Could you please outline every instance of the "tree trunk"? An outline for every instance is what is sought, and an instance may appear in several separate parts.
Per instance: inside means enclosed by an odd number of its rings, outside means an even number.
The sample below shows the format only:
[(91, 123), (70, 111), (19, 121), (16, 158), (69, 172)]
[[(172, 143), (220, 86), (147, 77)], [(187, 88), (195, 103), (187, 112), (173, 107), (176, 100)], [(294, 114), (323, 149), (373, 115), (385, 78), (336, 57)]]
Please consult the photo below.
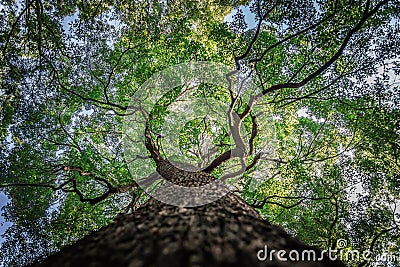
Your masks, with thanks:
[[(93, 233), (33, 266), (94, 266), (127, 266), (131, 267), (170, 266), (265, 266), (345, 266), (341, 261), (332, 261), (325, 255), (322, 260), (301, 261), (302, 252), (311, 250), (315, 252), (318, 260), (322, 252), (316, 248), (311, 247), (292, 237), (281, 228), (270, 224), (262, 219), (257, 212), (234, 193), (229, 193), (217, 201), (203, 206), (187, 208), (168, 205), (152, 199), (132, 214), (118, 217), (112, 224)], [(158, 165), (158, 172), (169, 180), (182, 185), (201, 185), (212, 180), (210, 175), (203, 173), (191, 173), (180, 170), (165, 162)], [(270, 260), (269, 253), (273, 251), (284, 250), (288, 252), (282, 256), (289, 261), (278, 261), (275, 253)], [(300, 261), (291, 262), (288, 254), (290, 250), (296, 250), (300, 256)], [(292, 257), (296, 257), (295, 251)]]

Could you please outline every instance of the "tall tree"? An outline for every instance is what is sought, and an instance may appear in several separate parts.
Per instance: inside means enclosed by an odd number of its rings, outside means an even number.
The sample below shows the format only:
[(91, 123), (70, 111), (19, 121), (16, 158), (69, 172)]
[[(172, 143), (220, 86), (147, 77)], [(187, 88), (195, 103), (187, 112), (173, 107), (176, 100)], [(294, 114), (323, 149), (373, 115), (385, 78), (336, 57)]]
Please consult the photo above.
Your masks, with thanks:
[[(377, 255), (399, 251), (399, 123), (399, 3), (389, 0), (277, 1), (93, 1), (60, 1), (28, 0), (24, 1), (4, 1), (0, 4), (1, 84), (1, 168), (0, 189), (11, 198), (3, 212), (4, 218), (13, 223), (4, 235), (5, 240), (1, 245), (0, 261), (7, 266), (24, 265), (82, 239), (49, 259), (48, 264), (59, 262), (73, 264), (84, 259), (91, 262), (139, 266), (181, 263), (182, 265), (267, 264), (257, 259), (257, 252), (267, 245), (272, 249), (314, 249), (292, 238), (279, 228), (266, 222), (278, 225), (308, 244), (324, 249), (371, 251), (371, 259), (341, 259), (352, 265), (373, 265)], [(176, 64), (196, 61), (219, 62), (231, 67), (226, 80), (240, 79), (239, 90), (231, 84), (225, 88), (207, 83), (174, 87), (160, 97), (147, 115), (146, 130), (142, 132), (147, 153), (138, 155), (132, 161), (149, 160), (155, 171), (169, 182), (186, 186), (201, 185), (225, 179), (228, 172), (236, 176), (226, 182), (233, 190), (217, 201), (204, 206), (180, 208), (159, 202), (138, 185), (141, 168), (129, 169), (124, 144), (124, 120), (142, 108), (131, 99), (154, 74)], [(220, 124), (221, 119), (203, 115), (185, 122), (176, 135), (175, 143), (168, 143), (160, 132), (168, 124), (174, 105), (183, 101), (185, 95), (222, 102), (228, 109), (229, 128)], [(188, 162), (178, 162), (181, 158), (168, 160), (171, 149), (178, 149)], [(255, 28), (248, 29), (246, 17), (255, 18)], [(249, 83), (254, 86), (244, 94), (238, 94)], [(337, 243), (340, 239), (348, 240), (347, 247)], [(232, 19), (224, 22), (229, 13)]]

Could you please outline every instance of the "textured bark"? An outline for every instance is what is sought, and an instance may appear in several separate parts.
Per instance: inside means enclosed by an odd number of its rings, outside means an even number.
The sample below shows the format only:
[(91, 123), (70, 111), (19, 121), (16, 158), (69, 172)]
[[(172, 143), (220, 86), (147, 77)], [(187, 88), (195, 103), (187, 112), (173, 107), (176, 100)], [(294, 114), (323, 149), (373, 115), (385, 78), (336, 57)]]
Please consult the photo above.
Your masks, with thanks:
[[(287, 234), (283, 229), (272, 225), (262, 219), (257, 212), (236, 195), (230, 193), (217, 201), (203, 206), (191, 208), (185, 208), (168, 205), (152, 199), (134, 213), (129, 215), (118, 217), (112, 224), (93, 233), (33, 266), (131, 266), (180, 266), (184, 267), (191, 266), (345, 266), (339, 261), (331, 262), (326, 256), (322, 262), (303, 262), (261, 261), (257, 259), (257, 252), (267, 245), (269, 250), (297, 250), (300, 254), (304, 250), (314, 250), (319, 255), (320, 251), (303, 243)], [(184, 171), (179, 171), (172, 166), (160, 166), (158, 171), (170, 180), (185, 185), (199, 185), (212, 181), (211, 177), (204, 173), (188, 173)]]

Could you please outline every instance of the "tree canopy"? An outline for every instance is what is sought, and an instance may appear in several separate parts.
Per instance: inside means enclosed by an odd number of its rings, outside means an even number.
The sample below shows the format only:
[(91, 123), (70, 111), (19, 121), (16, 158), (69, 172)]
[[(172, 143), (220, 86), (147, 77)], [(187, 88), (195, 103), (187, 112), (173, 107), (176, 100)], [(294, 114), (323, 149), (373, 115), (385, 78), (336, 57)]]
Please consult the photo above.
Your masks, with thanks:
[[(224, 103), (239, 115), (236, 121), (239, 138), (233, 138), (214, 119), (197, 118), (185, 123), (177, 137), (178, 149), (201, 168), (218, 179), (239, 163), (231, 154), (243, 144), (246, 154), (240, 176), (231, 182), (236, 192), (268, 221), (281, 226), (305, 242), (321, 248), (371, 250), (372, 257), (400, 251), (400, 128), (399, 91), (400, 60), (400, 6), (397, 0), (322, 0), (228, 1), (224, 0), (124, 1), (57, 1), (35, 0), (17, 1), (3, 0), (0, 5), (0, 121), (0, 190), (11, 199), (1, 213), (12, 224), (6, 231), (1, 246), (0, 261), (7, 266), (19, 266), (52, 252), (113, 221), (118, 214), (132, 212), (150, 198), (137, 184), (124, 159), (123, 121), (130, 109), (131, 98), (144, 82), (163, 69), (185, 62), (207, 61), (225, 64), (254, 84), (258, 92), (241, 97), (232, 90), (202, 83), (193, 90), (192, 95), (207, 97)], [(164, 124), (172, 104), (179, 100), (183, 87), (172, 89), (161, 98), (151, 112), (149, 137), (162, 157), (170, 148), (157, 133)], [(203, 150), (205, 142), (211, 142), (217, 149), (211, 152)], [(347, 260), (347, 263), (373, 266), (373, 262)], [(245, 16), (254, 18), (254, 28), (247, 25)], [(340, 239), (348, 240), (345, 248), (337, 246)], [(150, 152), (137, 157), (154, 157)]]

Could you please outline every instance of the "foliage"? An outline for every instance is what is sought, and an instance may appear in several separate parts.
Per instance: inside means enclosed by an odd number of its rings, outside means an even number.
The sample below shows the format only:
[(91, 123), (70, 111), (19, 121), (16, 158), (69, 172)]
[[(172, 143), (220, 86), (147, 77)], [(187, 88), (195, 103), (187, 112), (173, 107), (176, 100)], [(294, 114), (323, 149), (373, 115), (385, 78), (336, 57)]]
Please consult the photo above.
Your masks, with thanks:
[[(337, 248), (337, 239), (348, 239), (347, 249), (372, 250), (374, 256), (387, 252), (399, 251), (400, 218), (399, 111), (399, 21), (400, 7), (396, 1), (385, 0), (289, 1), (225, 1), (221, 0), (187, 1), (91, 1), (61, 1), (29, 0), (25, 1), (3, 1), (0, 5), (0, 83), (0, 148), (0, 189), (12, 199), (3, 210), (3, 217), (13, 225), (4, 233), (5, 240), (1, 245), (0, 261), (7, 266), (22, 265), (56, 250), (109, 223), (120, 213), (132, 212), (149, 198), (136, 186), (123, 159), (122, 136), (122, 122), (131, 97), (142, 83), (158, 71), (182, 62), (195, 61), (210, 61), (224, 63), (241, 73), (257, 86), (258, 96), (234, 99), (230, 90), (203, 83), (193, 90), (192, 95), (212, 98), (230, 105), (243, 118), (236, 126), (241, 127), (248, 155), (245, 168), (233, 184), (244, 199), (269, 221), (282, 226), (306, 242), (325, 248)], [(226, 161), (223, 155), (240, 145), (216, 121), (200, 118), (185, 123), (178, 137), (180, 149), (201, 167), (205, 157), (216, 166), (207, 170), (217, 177), (238, 164), (238, 160)], [(154, 139), (165, 121), (169, 107), (178, 99), (183, 88), (176, 88), (161, 98), (152, 111), (150, 123)], [(251, 12), (257, 21), (254, 28), (248, 30), (245, 19)], [(206, 140), (218, 148), (212, 154), (201, 149)], [(232, 21), (224, 22), (224, 17), (233, 12)], [(168, 149), (168, 143), (159, 149)], [(350, 264), (368, 264), (359, 261)]]

